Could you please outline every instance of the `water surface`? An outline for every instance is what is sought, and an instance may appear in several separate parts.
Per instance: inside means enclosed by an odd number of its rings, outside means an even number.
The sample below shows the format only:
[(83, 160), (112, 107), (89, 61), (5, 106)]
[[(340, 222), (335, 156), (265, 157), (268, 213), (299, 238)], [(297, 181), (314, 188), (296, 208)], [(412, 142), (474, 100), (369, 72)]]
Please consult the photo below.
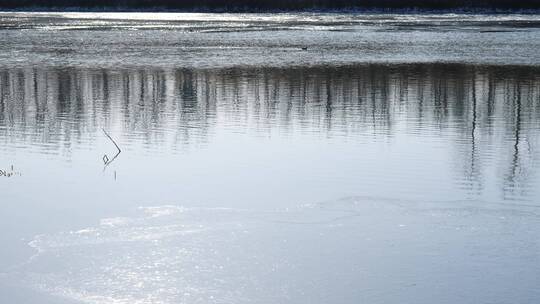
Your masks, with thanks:
[[(0, 170), (11, 176), (0, 176), (1, 205), (0, 302), (35, 303), (462, 303), (533, 303), (540, 299), (539, 189), (540, 91), (537, 15), (476, 16), (358, 15), (307, 14), (293, 15), (224, 15), (164, 14), (157, 17), (141, 14), (56, 14), (0, 13)], [(113, 140), (122, 149), (118, 156)]]

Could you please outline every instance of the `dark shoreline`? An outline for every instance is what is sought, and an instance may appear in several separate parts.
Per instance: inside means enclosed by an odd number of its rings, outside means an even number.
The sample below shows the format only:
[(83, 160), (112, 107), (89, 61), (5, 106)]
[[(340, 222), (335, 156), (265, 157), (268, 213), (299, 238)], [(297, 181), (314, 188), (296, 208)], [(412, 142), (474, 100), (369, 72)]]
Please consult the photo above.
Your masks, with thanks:
[(104, 13), (108, 12), (113, 13), (215, 13), (254, 13), (276, 13), (280, 14), (293, 13), (307, 13), (350, 14), (457, 14), (518, 14), (540, 14), (540, 7), (536, 8), (525, 8), (521, 9), (503, 8), (481, 8), (463, 7), (448, 9), (424, 8), (411, 7), (409, 8), (376, 8), (354, 7), (334, 9), (320, 8), (294, 9), (257, 9), (241, 7), (234, 8), (208, 7), (178, 8), (154, 7), (133, 8), (120, 6), (118, 7), (109, 6), (103, 7), (69, 7), (53, 6), (49, 7), (39, 6), (29, 6), (13, 8), (8, 8), (0, 6), (0, 12), (33, 12), (37, 13), (42, 12), (46, 13), (59, 12)]

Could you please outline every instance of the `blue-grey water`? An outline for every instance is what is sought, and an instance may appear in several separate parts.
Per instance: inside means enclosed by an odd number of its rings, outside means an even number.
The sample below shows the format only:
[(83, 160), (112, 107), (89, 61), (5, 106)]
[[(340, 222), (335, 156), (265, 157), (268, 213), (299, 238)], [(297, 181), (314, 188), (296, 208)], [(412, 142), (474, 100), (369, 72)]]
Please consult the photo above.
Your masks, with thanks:
[(0, 303), (538, 303), (540, 296), (540, 15), (236, 14), (0, 13)]

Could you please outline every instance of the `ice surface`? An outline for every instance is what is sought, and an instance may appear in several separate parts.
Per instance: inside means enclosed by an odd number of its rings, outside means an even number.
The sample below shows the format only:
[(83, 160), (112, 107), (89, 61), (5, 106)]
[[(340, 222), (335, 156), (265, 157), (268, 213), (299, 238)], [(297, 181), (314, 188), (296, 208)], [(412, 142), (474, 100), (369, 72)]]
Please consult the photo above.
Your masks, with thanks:
[(409, 302), (414, 303), (472, 303), (496, 301), (518, 303), (531, 303), (540, 296), (536, 287), (540, 261), (538, 237), (539, 210), (536, 206), (517, 210), (512, 206), (464, 201), (420, 202), (370, 197), (349, 197), (338, 200), (304, 205), (297, 208), (264, 212), (224, 208), (185, 208), (173, 206), (141, 208), (137, 217), (105, 219), (98, 225), (80, 231), (38, 236), (29, 244), (38, 251), (37, 255), (10, 275), (24, 283), (51, 294), (87, 303), (324, 303), (330, 302), (351, 303), (363, 300), (373, 303)]

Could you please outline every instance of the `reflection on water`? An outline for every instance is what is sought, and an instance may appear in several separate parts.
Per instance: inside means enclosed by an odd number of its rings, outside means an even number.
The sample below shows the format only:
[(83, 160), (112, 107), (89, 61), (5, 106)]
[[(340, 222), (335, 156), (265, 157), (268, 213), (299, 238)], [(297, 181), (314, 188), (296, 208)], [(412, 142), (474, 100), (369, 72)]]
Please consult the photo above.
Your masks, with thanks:
[[(367, 145), (378, 142), (394, 143), (409, 138), (437, 138), (437, 144), (451, 149), (451, 166), (457, 187), (471, 194), (481, 194), (486, 191), (500, 190), (503, 199), (538, 199), (534, 190), (538, 183), (536, 178), (540, 114), (540, 71), (536, 68), (500, 67), (432, 64), (428, 65), (371, 65), (348, 67), (233, 69), (210, 70), (172, 69), (44, 69), (36, 68), (0, 70), (0, 139), (3, 153), (28, 150), (40, 154), (60, 155), (69, 161), (74, 150), (81, 147), (92, 148), (102, 128), (113, 131), (128, 153), (137, 153), (138, 146), (148, 153), (181, 153), (186, 150), (203, 148), (219, 137), (220, 130), (252, 137), (279, 137), (290, 138), (317, 137), (321, 141), (358, 141)], [(423, 151), (421, 147), (408, 147), (416, 158), (430, 158), (433, 151)], [(382, 166), (386, 159), (374, 156), (373, 162)], [(495, 189), (487, 187), (488, 180), (496, 180)], [(409, 152), (394, 148), (393, 154)]]
[[(433, 303), (479, 303), (483, 302), (532, 303), (538, 299), (539, 247), (538, 241), (540, 105), (540, 69), (532, 67), (421, 64), (415, 65), (369, 65), (330, 67), (201, 69), (155, 69), (13, 68), (0, 70), (0, 169), (20, 174), (0, 178), (1, 210), (0, 241), (7, 249), (0, 251), (0, 303), (28, 302), (24, 287), (84, 303), (359, 303)], [(29, 303), (44, 303), (44, 296), (40, 293)], [(114, 159), (116, 142), (123, 151)]]

